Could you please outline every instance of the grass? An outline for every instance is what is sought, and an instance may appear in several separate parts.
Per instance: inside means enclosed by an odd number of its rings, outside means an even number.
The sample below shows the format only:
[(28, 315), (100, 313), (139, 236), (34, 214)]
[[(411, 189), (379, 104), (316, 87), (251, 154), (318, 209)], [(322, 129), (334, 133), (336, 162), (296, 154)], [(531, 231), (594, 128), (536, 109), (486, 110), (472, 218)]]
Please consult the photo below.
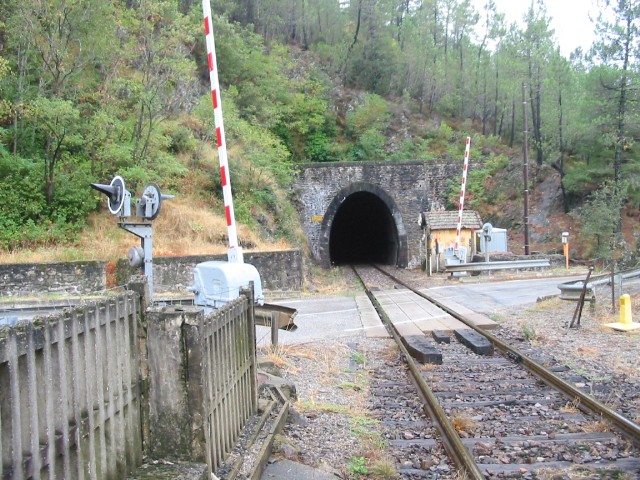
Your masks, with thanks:
[(522, 333), (524, 337), (527, 341), (533, 341), (537, 339), (537, 335), (534, 328), (531, 326), (527, 324), (523, 324), (522, 327)]
[(316, 402), (315, 398), (310, 398), (312, 399), (299, 401), (295, 404), (301, 412), (307, 412), (330, 413), (347, 415), (351, 416), (356, 415), (363, 415), (362, 411), (349, 405), (344, 405), (328, 402), (329, 403)]
[(362, 385), (357, 383), (346, 381), (338, 384), (337, 387), (342, 390), (347, 390), (360, 391), (364, 388), (363, 387)]
[(361, 457), (352, 456), (347, 465), (349, 473), (349, 478), (357, 478), (368, 475), (369, 471), (365, 464), (365, 458)]
[[(153, 241), (154, 255), (169, 256), (223, 254), (227, 253), (227, 230), (226, 219), (221, 212), (214, 212), (205, 202), (187, 198), (178, 197), (162, 203), (161, 212), (153, 223)], [(106, 260), (126, 257), (130, 247), (139, 245), (139, 239), (118, 227), (114, 216), (104, 209), (98, 213), (90, 215), (87, 226), (75, 243), (54, 248), (49, 247), (11, 252), (1, 252), (0, 263), (24, 263), (93, 260)], [(239, 241), (245, 250), (268, 251), (289, 249), (293, 247), (285, 242), (264, 239), (244, 225), (238, 225), (238, 235)]]
[(358, 365), (363, 366), (366, 362), (366, 357), (364, 353), (360, 352), (354, 352), (351, 358)]
[(312, 289), (314, 294), (337, 296), (354, 296), (362, 290), (355, 277), (349, 268), (337, 266), (326, 269), (320, 267), (316, 265), (312, 265), (310, 269), (310, 275), (306, 282), (313, 285)]
[(614, 480), (634, 480), (636, 477), (631, 474), (619, 471), (613, 468), (606, 468), (598, 469), (595, 473), (592, 469), (579, 465), (575, 465), (568, 468), (541, 468), (536, 471), (536, 478), (540, 480), (553, 480), (559, 478), (569, 478), (572, 480), (591, 480), (595, 478)]
[(385, 480), (398, 478), (399, 474), (395, 466), (395, 462), (393, 459), (386, 457), (380, 459), (374, 460), (371, 464), (369, 468), (369, 472), (376, 478)]
[(469, 433), (473, 433), (478, 429), (478, 425), (476, 421), (468, 417), (463, 415), (456, 414), (452, 416), (452, 422), (453, 426), (457, 432), (462, 433), (462, 432)]
[(580, 402), (579, 398), (575, 398), (571, 401), (566, 403), (565, 406), (560, 409), (561, 412), (571, 414), (578, 413), (579, 409), (578, 408), (580, 404)]
[(583, 431), (589, 433), (594, 433), (598, 432), (600, 433), (607, 432), (611, 431), (609, 424), (603, 420), (597, 420), (599, 421), (594, 421), (586, 423), (582, 428)]

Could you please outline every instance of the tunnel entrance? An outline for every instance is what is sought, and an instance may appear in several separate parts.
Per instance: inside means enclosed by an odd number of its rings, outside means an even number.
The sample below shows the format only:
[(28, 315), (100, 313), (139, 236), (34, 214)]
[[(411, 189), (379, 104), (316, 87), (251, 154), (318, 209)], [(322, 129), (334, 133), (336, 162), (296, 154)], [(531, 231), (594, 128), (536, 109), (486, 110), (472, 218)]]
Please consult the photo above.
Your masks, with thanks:
[(342, 203), (335, 214), (331, 227), (329, 241), (330, 262), (334, 265), (374, 263), (389, 265), (396, 265), (398, 258), (399, 240), (397, 226), (391, 213), (384, 201), (374, 194), (364, 191), (359, 191), (348, 196)]

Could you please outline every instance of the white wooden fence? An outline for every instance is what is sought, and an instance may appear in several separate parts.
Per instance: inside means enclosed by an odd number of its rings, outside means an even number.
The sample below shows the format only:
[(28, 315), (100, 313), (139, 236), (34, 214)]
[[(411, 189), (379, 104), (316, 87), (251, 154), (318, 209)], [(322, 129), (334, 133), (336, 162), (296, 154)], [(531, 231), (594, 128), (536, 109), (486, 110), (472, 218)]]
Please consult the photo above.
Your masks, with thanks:
[[(166, 314), (179, 322), (163, 322), (164, 307), (159, 317), (147, 313), (143, 318), (139, 294), (128, 292), (67, 310), (62, 313), (0, 329), (0, 480), (54, 479), (67, 480), (123, 480), (141, 464), (143, 455), (154, 454), (154, 445), (162, 444), (164, 455), (176, 455), (182, 460), (209, 464), (209, 472), (215, 472), (234, 446), (248, 421), (257, 411), (257, 387), (254, 310), (251, 296), (243, 296), (205, 317), (197, 308), (191, 317), (178, 308)], [(173, 427), (188, 433), (154, 430), (152, 418), (172, 418), (176, 405), (182, 405), (186, 424)], [(178, 372), (176, 384), (184, 384), (180, 379), (189, 378), (181, 391), (162, 388), (170, 372)], [(158, 320), (162, 328), (151, 328), (150, 318)], [(168, 357), (167, 352), (173, 349), (184, 353)], [(184, 328), (189, 318), (195, 320), (191, 328)], [(181, 440), (190, 435), (186, 450)], [(162, 434), (155, 440), (154, 431)], [(149, 372), (160, 372), (156, 378)], [(192, 432), (203, 432), (201, 437)]]
[(142, 461), (142, 443), (140, 423), (139, 358), (137, 343), (140, 298), (130, 292), (98, 302), (0, 331), (0, 478), (19, 480), (33, 478), (72, 480), (122, 478)]

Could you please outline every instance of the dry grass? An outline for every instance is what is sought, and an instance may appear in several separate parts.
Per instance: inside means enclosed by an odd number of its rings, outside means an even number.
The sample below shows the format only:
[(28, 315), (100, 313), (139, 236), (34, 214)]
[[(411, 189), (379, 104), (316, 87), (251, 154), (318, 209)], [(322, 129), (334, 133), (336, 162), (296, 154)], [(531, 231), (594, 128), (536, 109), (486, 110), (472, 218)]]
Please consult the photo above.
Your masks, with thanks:
[(597, 349), (592, 347), (577, 347), (577, 352), (586, 357), (589, 357), (594, 356), (600, 352), (601, 351)]
[(398, 478), (399, 474), (396, 468), (394, 459), (388, 457), (384, 457), (379, 459), (373, 460), (369, 469), (370, 474), (374, 476), (374, 478), (385, 479), (391, 479)]
[(595, 421), (586, 423), (582, 428), (583, 431), (589, 433), (594, 433), (598, 432), (600, 433), (607, 432), (611, 431), (609, 424), (603, 420)]
[(454, 414), (452, 417), (452, 423), (456, 431), (461, 433), (464, 432), (468, 433), (472, 433), (477, 430), (478, 426), (476, 421), (464, 415)]
[(438, 365), (429, 363), (425, 363), (427, 364), (423, 364), (419, 365), (419, 369), (424, 372), (430, 372), (438, 368)]
[(590, 480), (594, 478), (615, 478), (619, 480), (634, 480), (635, 477), (631, 476), (631, 474), (619, 472), (613, 469), (599, 469), (598, 472), (612, 472), (613, 475), (609, 477), (601, 476), (594, 477), (594, 472), (588, 467), (577, 465), (567, 468), (541, 468), (536, 471), (536, 477), (540, 480), (553, 480), (559, 478), (569, 478), (572, 480)]
[(314, 294), (337, 296), (354, 295), (355, 292), (360, 292), (361, 288), (355, 277), (347, 267), (333, 267), (329, 269), (324, 269), (317, 266), (311, 266), (311, 278), (306, 282), (313, 285)]
[(580, 404), (580, 400), (577, 398), (575, 398), (571, 401), (566, 403), (564, 407), (561, 407), (560, 411), (564, 413), (572, 413), (570, 414), (578, 413), (579, 409), (578, 408)]
[(266, 358), (274, 364), (278, 368), (284, 368), (289, 366), (289, 363), (284, 352), (285, 348), (283, 345), (270, 345), (267, 349)]
[[(177, 197), (162, 203), (160, 215), (153, 222), (153, 243), (154, 255), (165, 256), (216, 254), (225, 254), (227, 250), (227, 227), (222, 207), (217, 212), (203, 202), (188, 198)], [(76, 245), (56, 247), (47, 247), (16, 252), (1, 252), (0, 263), (18, 263), (86, 260), (107, 260), (127, 257), (129, 248), (140, 244), (136, 237), (117, 227), (116, 218), (104, 209), (99, 213), (92, 214), (88, 220), (88, 227), (82, 232)], [(245, 251), (254, 250), (281, 250), (291, 248), (289, 244), (265, 240), (245, 226), (238, 225), (238, 238)]]
[(293, 358), (303, 358), (312, 360), (316, 358), (316, 352), (307, 345), (291, 345), (279, 344), (260, 347), (257, 348), (263, 355), (277, 367), (293, 373), (296, 368), (289, 360)]

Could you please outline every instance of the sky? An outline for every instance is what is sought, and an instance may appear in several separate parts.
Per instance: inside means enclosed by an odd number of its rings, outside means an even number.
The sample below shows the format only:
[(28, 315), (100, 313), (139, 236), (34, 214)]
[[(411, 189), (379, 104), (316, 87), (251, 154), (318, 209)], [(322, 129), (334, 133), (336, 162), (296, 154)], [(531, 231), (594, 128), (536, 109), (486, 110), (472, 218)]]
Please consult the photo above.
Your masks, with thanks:
[[(589, 18), (589, 13), (595, 20), (598, 11), (595, 0), (545, 0), (547, 15), (552, 18), (550, 27), (555, 30), (555, 36), (562, 54), (567, 57), (573, 50), (579, 46), (584, 50), (588, 50), (595, 38), (594, 33), (594, 25)], [(495, 0), (498, 12), (505, 14), (507, 24), (514, 22), (522, 23), (522, 18), (531, 4), (531, 0)], [(482, 12), (486, 0), (473, 0), (477, 11)]]

